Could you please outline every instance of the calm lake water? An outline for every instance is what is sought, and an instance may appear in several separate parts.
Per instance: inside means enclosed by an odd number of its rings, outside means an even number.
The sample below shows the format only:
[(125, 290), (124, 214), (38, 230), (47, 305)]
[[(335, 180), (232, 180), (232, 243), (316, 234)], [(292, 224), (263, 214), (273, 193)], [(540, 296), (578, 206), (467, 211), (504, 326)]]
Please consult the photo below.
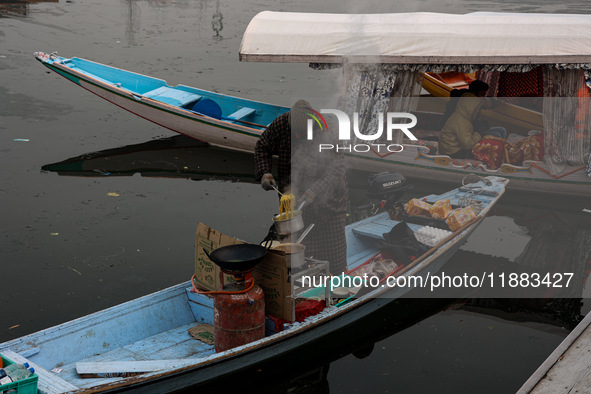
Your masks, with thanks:
[[(143, 120), (96, 97), (44, 68), (32, 58), (35, 51), (54, 52), (67, 57), (77, 56), (198, 88), (289, 106), (297, 97), (329, 94), (337, 89), (332, 72), (315, 72), (303, 64), (239, 63), (238, 50), (243, 32), (251, 18), (262, 10), (314, 12), (393, 12), (424, 11), (458, 13), (480, 11), (588, 13), (587, 1), (536, 2), (437, 0), (408, 2), (348, 1), (223, 1), (162, 0), (130, 1), (68, 0), (56, 2), (0, 4), (0, 181), (0, 249), (3, 307), (0, 322), (0, 343), (188, 280), (194, 271), (194, 236), (199, 221), (246, 241), (259, 242), (266, 234), (278, 200), (254, 183), (252, 155), (208, 147)], [(405, 300), (357, 332), (351, 333), (340, 354), (329, 355), (306, 371), (292, 371), (260, 388), (270, 392), (419, 392), (431, 393), (515, 392), (590, 308), (582, 284), (569, 299), (556, 299), (552, 293), (543, 299), (487, 299), (470, 292), (458, 293), (456, 298), (443, 300)], [(526, 265), (566, 262), (583, 272), (585, 262), (572, 260), (591, 234), (591, 215), (581, 211), (591, 206), (585, 198), (534, 195), (510, 191), (445, 270), (464, 272), (477, 264), (507, 269), (518, 263)], [(448, 185), (411, 179), (417, 195), (443, 191)], [(100, 151), (101, 158), (65, 169), (52, 164)], [(353, 202), (362, 204), (364, 175), (352, 174)], [(391, 324), (391, 314), (402, 318)]]

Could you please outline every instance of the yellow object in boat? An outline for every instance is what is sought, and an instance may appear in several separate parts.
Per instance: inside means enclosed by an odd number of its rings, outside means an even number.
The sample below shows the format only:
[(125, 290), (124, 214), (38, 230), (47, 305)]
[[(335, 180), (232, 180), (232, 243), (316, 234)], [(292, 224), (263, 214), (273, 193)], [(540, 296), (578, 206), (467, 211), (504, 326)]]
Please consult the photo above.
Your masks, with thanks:
[(282, 220), (289, 219), (292, 217), (293, 213), (293, 209), (295, 202), (295, 196), (292, 194), (284, 194), (281, 196), (280, 203), (280, 217)]

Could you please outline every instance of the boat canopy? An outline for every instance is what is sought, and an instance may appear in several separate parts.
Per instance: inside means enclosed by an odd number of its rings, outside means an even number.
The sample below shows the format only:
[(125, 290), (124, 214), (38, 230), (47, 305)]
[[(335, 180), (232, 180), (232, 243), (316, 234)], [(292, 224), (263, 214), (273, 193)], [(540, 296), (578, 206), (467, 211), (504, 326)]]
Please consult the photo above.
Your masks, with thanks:
[(276, 12), (264, 11), (254, 17), (245, 31), (239, 53), (240, 61), (272, 62), (337, 63), (369, 63), (421, 65), (530, 65), (552, 64), (559, 67), (574, 68), (586, 68), (591, 65), (591, 15), (519, 13), (502, 13), (480, 12), (461, 15), (437, 13), (335, 14)]

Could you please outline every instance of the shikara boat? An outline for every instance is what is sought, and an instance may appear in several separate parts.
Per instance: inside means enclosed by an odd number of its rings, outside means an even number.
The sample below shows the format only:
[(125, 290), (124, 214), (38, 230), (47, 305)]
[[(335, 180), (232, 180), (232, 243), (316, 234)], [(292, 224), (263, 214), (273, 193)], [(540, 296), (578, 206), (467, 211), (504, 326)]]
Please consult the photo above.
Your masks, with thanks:
[[(51, 54), (37, 52), (35, 56), (44, 66), (100, 97), (130, 112), (173, 131), (213, 145), (230, 149), (253, 152), (257, 140), (266, 127), (279, 115), (289, 110), (288, 108), (207, 91), (183, 85), (170, 86), (163, 80), (79, 58), (66, 58)], [(419, 141), (404, 140), (404, 151), (396, 153), (375, 151), (346, 153), (348, 167), (370, 172), (395, 171), (419, 178), (448, 181), (456, 185), (466, 174), (477, 173), (483, 176), (496, 175), (511, 179), (512, 188), (525, 190), (587, 195), (591, 193), (591, 182), (585, 177), (583, 167), (575, 167), (569, 172), (554, 177), (543, 162), (526, 162), (521, 166), (505, 164), (494, 170), (475, 160), (458, 160), (437, 153), (437, 135), (426, 129), (424, 138), (418, 133)]]
[[(380, 112), (403, 111), (407, 112), (421, 109), (420, 89), (424, 74), (445, 75), (448, 81), (442, 81), (440, 95), (452, 84), (461, 88), (467, 81), (465, 73), (478, 73), (479, 78), (492, 81), (498, 76), (520, 88), (521, 78), (529, 72), (540, 75), (542, 88), (534, 92), (522, 89), (511, 89), (498, 107), (485, 112), (487, 116), (503, 119), (512, 143), (534, 135), (543, 138), (544, 153), (533, 158), (521, 160), (504, 159), (501, 165), (483, 165), (482, 161), (453, 160), (438, 153), (438, 133), (442, 126), (436, 123), (432, 133), (424, 136), (415, 128), (417, 139), (436, 143), (432, 144), (413, 143), (420, 146), (431, 145), (429, 153), (418, 147), (415, 156), (409, 160), (406, 154), (412, 149), (413, 141), (405, 141), (405, 151), (386, 159), (373, 151), (371, 159), (378, 162), (392, 162), (410, 167), (409, 171), (397, 170), (409, 175), (448, 180), (466, 171), (503, 174), (512, 179), (512, 187), (532, 190), (591, 195), (591, 181), (583, 174), (591, 146), (590, 88), (584, 73), (591, 65), (591, 15), (477, 12), (464, 15), (420, 12), (381, 14), (356, 14), (300, 13), (264, 11), (254, 17), (245, 31), (239, 52), (240, 61), (256, 62), (307, 63), (316, 70), (342, 69), (342, 109), (374, 117)], [(544, 122), (539, 113), (508, 105), (518, 101), (520, 107), (533, 108), (544, 106)], [(503, 155), (513, 148), (499, 148)], [(533, 98), (524, 104), (517, 98)], [(494, 146), (487, 140), (485, 149)], [(421, 123), (422, 114), (416, 117)]]
[[(49, 394), (67, 393), (138, 392), (163, 393), (197, 386), (223, 378), (226, 384), (232, 375), (262, 368), (289, 360), (290, 367), (305, 362), (317, 349), (340, 348), (342, 343), (334, 341), (340, 331), (372, 315), (419, 285), (368, 287), (358, 293), (356, 298), (326, 307), (323, 311), (301, 322), (290, 324), (282, 331), (268, 335), (264, 338), (220, 353), (215, 352), (213, 346), (193, 339), (187, 331), (198, 324), (213, 324), (212, 297), (192, 292), (191, 282), (184, 282), (170, 288), (25, 336), (0, 344), (0, 354), (15, 362), (27, 362), (34, 367), (39, 377), (38, 386), (41, 392)], [(468, 195), (481, 209), (477, 216), (430, 247), (422, 254), (393, 273), (397, 279), (414, 277), (426, 281), (443, 266), (476, 229), (490, 210), (503, 194), (508, 180), (504, 178), (491, 176), (440, 195), (425, 196), (424, 200), (430, 203), (448, 198), (453, 206), (459, 206)], [(356, 269), (377, 253), (386, 233), (399, 222), (384, 212), (352, 224), (346, 227), (348, 269)], [(410, 223), (410, 228), (416, 232), (425, 226)]]

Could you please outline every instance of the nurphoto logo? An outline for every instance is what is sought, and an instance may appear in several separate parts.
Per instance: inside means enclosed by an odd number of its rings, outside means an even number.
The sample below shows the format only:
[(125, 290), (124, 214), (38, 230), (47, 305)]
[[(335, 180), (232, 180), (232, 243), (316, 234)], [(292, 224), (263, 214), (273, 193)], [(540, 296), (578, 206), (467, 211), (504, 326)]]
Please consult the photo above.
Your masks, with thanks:
[[(322, 114), (332, 114), (336, 116), (338, 123), (338, 139), (343, 143), (339, 145), (324, 143), (319, 144), (319, 151), (330, 150), (342, 151), (363, 153), (372, 150), (379, 152), (388, 152), (393, 153), (400, 152), (404, 149), (403, 145), (396, 143), (374, 143), (384, 135), (384, 117), (382, 112), (378, 112), (378, 128), (377, 132), (370, 134), (364, 134), (359, 129), (359, 112), (353, 112), (353, 128), (351, 128), (351, 123), (349, 116), (344, 111), (333, 109), (322, 109), (318, 112), (310, 109), (312, 112), (307, 114), (313, 119), (307, 119), (307, 140), (313, 140), (313, 134), (314, 122), (316, 122), (321, 131), (329, 131), (327, 123)], [(396, 112), (387, 112), (386, 119), (385, 137), (388, 142), (393, 141), (393, 130), (401, 130), (410, 140), (416, 141), (417, 139), (409, 130), (417, 124), (417, 120), (416, 116), (410, 113)], [(353, 144), (349, 143), (352, 139), (351, 130), (352, 129), (357, 140), (367, 141), (367, 143), (357, 143)], [(410, 119), (409, 123), (397, 123), (402, 119)]]

